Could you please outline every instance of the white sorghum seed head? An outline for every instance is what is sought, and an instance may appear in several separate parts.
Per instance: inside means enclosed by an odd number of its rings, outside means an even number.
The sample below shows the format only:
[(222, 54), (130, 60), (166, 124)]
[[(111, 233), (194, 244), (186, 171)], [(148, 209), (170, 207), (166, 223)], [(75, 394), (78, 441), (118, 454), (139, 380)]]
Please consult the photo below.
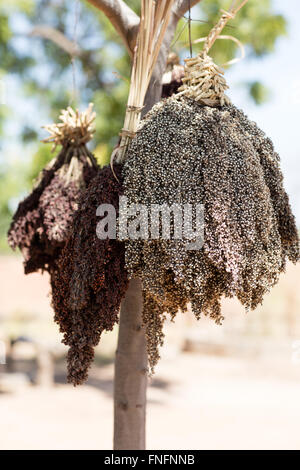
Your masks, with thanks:
[(155, 204), (191, 203), (204, 205), (204, 245), (201, 250), (187, 251), (183, 240), (126, 240), (126, 266), (131, 277), (141, 277), (144, 291), (144, 321), (147, 331), (150, 365), (152, 369), (159, 357), (157, 350), (163, 339), (162, 328), (165, 313), (170, 313), (174, 317), (178, 309), (184, 310), (189, 301), (197, 318), (203, 313), (221, 322), (220, 300), (223, 295), (229, 297), (236, 296), (247, 309), (252, 309), (262, 302), (263, 296), (277, 281), (280, 273), (285, 269), (286, 258), (296, 262), (299, 258), (299, 242), (294, 218), (283, 185), (278, 156), (274, 151), (272, 143), (258, 127), (233, 105), (214, 108), (199, 105), (193, 99), (173, 97), (157, 104), (145, 117), (136, 136), (131, 143), (123, 171), (124, 179), (124, 193), (130, 203)]

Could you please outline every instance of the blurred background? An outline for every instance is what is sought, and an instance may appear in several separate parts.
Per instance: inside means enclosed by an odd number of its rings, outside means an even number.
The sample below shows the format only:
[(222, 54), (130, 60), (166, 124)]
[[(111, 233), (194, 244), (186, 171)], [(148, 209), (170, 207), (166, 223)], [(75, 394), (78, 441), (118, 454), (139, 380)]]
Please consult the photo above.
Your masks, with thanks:
[[(76, 388), (66, 383), (65, 347), (60, 343), (62, 337), (52, 319), (47, 273), (24, 276), (21, 256), (8, 250), (6, 235), (12, 214), (20, 200), (27, 194), (40, 170), (51, 158), (51, 147), (40, 142), (46, 133), (40, 127), (57, 119), (60, 109), (70, 104), (81, 109), (93, 100), (97, 112), (96, 135), (91, 147), (101, 164), (107, 163), (122, 125), (130, 75), (130, 62), (121, 40), (103, 15), (85, 1), (47, 0), (0, 0), (0, 315), (0, 449), (108, 449), (112, 447), (113, 403), (113, 362), (118, 330), (104, 335), (97, 349), (96, 359), (87, 384)], [(148, 396), (147, 448), (155, 449), (300, 449), (300, 266), (288, 265), (286, 272), (259, 309), (246, 314), (236, 301), (223, 301), (224, 323), (221, 328), (205, 318), (197, 322), (190, 313), (178, 314), (175, 324), (166, 324), (166, 339), (155, 377), (150, 380)], [(286, 189), (300, 227), (300, 143), (299, 139), (300, 69), (299, 61), (300, 31), (297, 20), (300, 6), (296, 0), (250, 0), (223, 33), (235, 36), (245, 45), (246, 58), (225, 71), (231, 99), (271, 137), (281, 157)], [(192, 10), (192, 40), (206, 35), (218, 17), (220, 8), (228, 8), (231, 2), (224, 0), (204, 0)], [(182, 18), (171, 48), (182, 60), (189, 55), (187, 19)], [(217, 41), (211, 53), (218, 64), (222, 64), (239, 54), (232, 41)], [(138, 12), (139, 0), (126, 2)], [(192, 52), (197, 53), (202, 45), (194, 44)]]

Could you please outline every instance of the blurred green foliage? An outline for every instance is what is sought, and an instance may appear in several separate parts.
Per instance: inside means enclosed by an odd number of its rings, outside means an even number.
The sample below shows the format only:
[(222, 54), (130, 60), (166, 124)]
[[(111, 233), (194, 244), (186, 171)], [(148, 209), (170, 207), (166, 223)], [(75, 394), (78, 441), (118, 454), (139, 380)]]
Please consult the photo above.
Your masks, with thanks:
[(254, 81), (254, 82), (249, 83), (249, 89), (251, 97), (254, 99), (257, 104), (262, 104), (269, 100), (270, 95), (270, 91), (269, 90), (265, 85), (258, 81)]
[[(4, 237), (12, 212), (15, 208), (17, 199), (24, 195), (39, 172), (52, 157), (50, 146), (40, 143), (40, 126), (48, 122), (40, 122), (40, 115), (48, 116), (48, 121), (57, 120), (60, 110), (70, 104), (82, 108), (93, 100), (97, 112), (96, 133), (93, 143), (95, 154), (102, 165), (108, 161), (112, 149), (118, 139), (118, 132), (122, 126), (130, 76), (130, 60), (120, 38), (104, 15), (85, 1), (47, 0), (0, 0), (0, 79), (15, 80), (22, 97), (21, 106), (28, 102), (37, 111), (33, 125), (32, 118), (25, 122), (19, 122), (15, 138), (25, 153), (30, 149), (33, 155), (29, 161), (23, 158), (23, 153), (9, 165), (2, 153), (0, 160), (0, 181), (1, 187), (0, 210), (0, 241)], [(273, 14), (271, 0), (251, 0), (239, 13), (237, 17), (225, 28), (224, 33), (235, 36), (246, 45), (248, 56), (259, 57), (273, 52), (278, 37), (286, 34), (286, 21), (282, 16)], [(203, 0), (193, 11), (193, 18), (201, 21), (192, 21), (192, 40), (206, 35), (219, 17), (221, 8), (229, 8), (231, 0)], [(35, 26), (46, 25), (58, 30), (71, 40), (77, 39), (81, 52), (72, 70), (71, 57), (53, 42), (31, 34)], [(234, 57), (236, 53), (236, 44), (230, 41), (217, 41), (210, 52), (218, 64), (222, 64)], [(184, 58), (188, 53), (188, 35), (187, 22), (184, 17), (179, 23), (172, 49)], [(259, 82), (247, 83), (250, 95), (258, 104), (264, 102), (268, 94), (264, 85)], [(13, 119), (11, 110), (4, 106), (0, 106), (0, 153), (1, 141), (5, 140), (5, 125)], [(138, 13), (140, 0), (133, 0), (127, 3)], [(16, 121), (18, 121), (18, 109), (14, 109)], [(194, 53), (202, 46), (194, 45)], [(73, 87), (75, 69), (76, 88)], [(5, 244), (1, 241), (0, 248)]]

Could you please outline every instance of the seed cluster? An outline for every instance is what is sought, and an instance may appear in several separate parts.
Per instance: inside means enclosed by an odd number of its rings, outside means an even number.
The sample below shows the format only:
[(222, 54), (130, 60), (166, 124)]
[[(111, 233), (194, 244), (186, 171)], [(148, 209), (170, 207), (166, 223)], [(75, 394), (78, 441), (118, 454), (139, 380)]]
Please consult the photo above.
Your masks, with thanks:
[(11, 223), (8, 233), (8, 242), (13, 249), (20, 248), (24, 258), (24, 269), (26, 274), (42, 269), (50, 271), (54, 268), (56, 260), (67, 238), (73, 215), (77, 208), (78, 199), (82, 190), (98, 172), (98, 166), (93, 156), (83, 145), (76, 148), (66, 145), (52, 162), (40, 174), (38, 183), (31, 193), (20, 203)]
[(57, 269), (51, 273), (52, 297), (52, 303), (55, 313), (55, 321), (60, 325), (60, 330), (64, 335), (63, 342), (70, 347), (68, 353), (68, 380), (75, 385), (83, 383), (88, 378), (88, 371), (94, 356), (94, 347), (98, 344), (101, 334), (104, 330), (111, 330), (118, 321), (118, 314), (121, 301), (126, 291), (128, 282), (125, 267), (125, 244), (113, 239), (98, 239), (96, 232), (96, 227), (99, 220), (96, 214), (97, 207), (101, 204), (112, 204), (118, 213), (119, 197), (122, 193), (122, 182), (121, 169), (120, 165), (114, 165), (114, 170), (119, 181), (117, 181), (109, 166), (101, 169), (85, 191), (81, 195), (73, 221), (70, 235), (57, 263)]
[(233, 105), (215, 108), (200, 105), (190, 98), (174, 96), (156, 105), (147, 115), (130, 147), (123, 171), (124, 179), (124, 194), (130, 203), (146, 204), (150, 209), (150, 204), (204, 204), (204, 243), (202, 248), (197, 250), (186, 250), (186, 239), (126, 240), (125, 263), (130, 277), (138, 277), (142, 280), (144, 292), (144, 321), (147, 331), (149, 362), (152, 370), (159, 357), (158, 347), (163, 341), (162, 327), (166, 312), (174, 317), (179, 309), (184, 310), (189, 301), (197, 319), (202, 314), (209, 315), (219, 324), (223, 319), (220, 306), (221, 296), (237, 297), (247, 309), (253, 309), (262, 302), (264, 294), (276, 283), (288, 259), (295, 263), (299, 258), (299, 241), (295, 221), (283, 184), (278, 155), (274, 150), (272, 143), (258, 127)]

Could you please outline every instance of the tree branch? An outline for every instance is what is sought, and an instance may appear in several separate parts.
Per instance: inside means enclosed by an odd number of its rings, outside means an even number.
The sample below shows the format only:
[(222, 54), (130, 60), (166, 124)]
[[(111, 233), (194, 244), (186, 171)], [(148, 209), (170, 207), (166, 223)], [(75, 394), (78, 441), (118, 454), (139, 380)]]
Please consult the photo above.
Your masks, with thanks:
[(69, 54), (71, 56), (80, 56), (82, 52), (76, 43), (67, 38), (64, 34), (57, 30), (47, 25), (36, 25), (32, 31), (30, 32), (29, 36), (37, 36), (51, 41), (55, 43), (59, 47)]
[(128, 51), (132, 56), (136, 38), (139, 22), (140, 20), (138, 15), (122, 0), (86, 0), (100, 10), (105, 14), (122, 38), (127, 48)]
[[(105, 14), (121, 37), (130, 55), (132, 56), (135, 45), (140, 18), (123, 0), (86, 0), (91, 4), (100, 10)], [(184, 15), (191, 5), (191, 8), (202, 0), (175, 0), (174, 4), (173, 13), (177, 18), (177, 21)]]
[(202, 0), (177, 0), (177, 5), (176, 12), (177, 16), (182, 17), (188, 10), (190, 5), (191, 8), (201, 1)]

